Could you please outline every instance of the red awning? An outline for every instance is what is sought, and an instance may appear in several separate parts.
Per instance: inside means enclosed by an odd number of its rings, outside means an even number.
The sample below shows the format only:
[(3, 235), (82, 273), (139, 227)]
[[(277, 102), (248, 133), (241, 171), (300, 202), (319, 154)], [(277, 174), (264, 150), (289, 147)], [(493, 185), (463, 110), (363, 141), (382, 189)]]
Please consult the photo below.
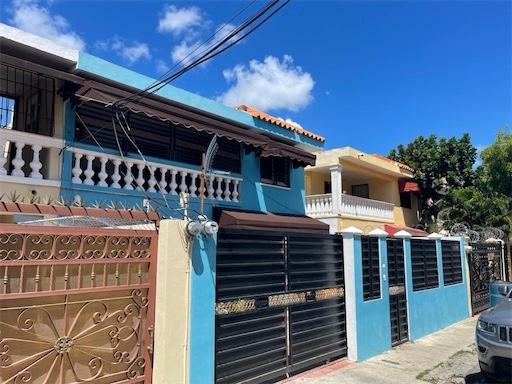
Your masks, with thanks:
[(214, 209), (214, 218), (219, 224), (220, 228), (228, 228), (256, 230), (295, 232), (302, 232), (324, 234), (329, 234), (329, 225), (307, 216), (282, 215), (265, 212), (254, 212), (227, 210), (218, 210)]
[(425, 237), (429, 235), (429, 233), (423, 230), (406, 226), (402, 226), (391, 224), (385, 224), (384, 229), (390, 236), (394, 236), (394, 234), (400, 231), (405, 231), (409, 233), (414, 237)]
[(417, 192), (419, 191), (419, 187), (417, 183), (409, 181), (401, 180), (399, 182), (399, 191), (400, 193), (405, 192)]

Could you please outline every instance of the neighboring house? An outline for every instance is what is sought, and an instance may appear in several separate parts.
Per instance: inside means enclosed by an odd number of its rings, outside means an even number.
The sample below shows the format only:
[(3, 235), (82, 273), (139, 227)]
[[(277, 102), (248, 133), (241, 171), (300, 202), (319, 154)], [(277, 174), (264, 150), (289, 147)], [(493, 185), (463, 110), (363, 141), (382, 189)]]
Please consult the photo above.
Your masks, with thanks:
[(315, 163), (314, 151), (322, 150), (324, 139), (293, 125), (255, 115), (249, 107), (235, 109), (167, 84), (153, 94), (141, 96), (140, 91), (153, 84), (155, 80), (82, 52), (76, 51), (0, 23), (1, 66), (0, 81), (0, 104), (3, 128), (12, 123), (11, 129), (0, 129), (0, 195), (6, 201), (17, 195), (18, 201), (59, 200), (68, 204), (117, 208), (155, 209), (164, 218), (182, 218), (184, 210), (180, 206), (180, 199), (187, 192), (189, 201), (188, 214), (197, 217), (200, 210), (202, 157), (216, 134), (218, 147), (205, 180), (204, 214), (212, 218), (213, 208), (250, 211), (303, 216), (305, 212), (304, 195), (304, 167)]
[(427, 233), (414, 228), (418, 223), (418, 186), (413, 180), (413, 169), (406, 165), (398, 163), (379, 155), (370, 155), (350, 147), (345, 147), (326, 151), (315, 152), (317, 159), (315, 166), (308, 166), (305, 171), (306, 185), (306, 214), (330, 225), (330, 232), (335, 233), (352, 226), (360, 229), (366, 234), (375, 229), (383, 229), (391, 235), (404, 228), (414, 236), (423, 236)]

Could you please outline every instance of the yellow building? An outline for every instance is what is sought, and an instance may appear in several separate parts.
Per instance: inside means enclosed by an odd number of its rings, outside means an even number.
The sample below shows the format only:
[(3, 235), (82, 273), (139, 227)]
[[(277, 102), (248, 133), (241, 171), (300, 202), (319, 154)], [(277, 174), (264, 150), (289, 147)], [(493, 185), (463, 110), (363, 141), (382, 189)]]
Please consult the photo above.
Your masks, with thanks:
[(423, 236), (428, 234), (415, 228), (418, 223), (418, 186), (413, 179), (413, 169), (406, 165), (398, 163), (379, 155), (371, 155), (350, 147), (344, 147), (331, 150), (315, 152), (317, 157), (315, 166), (308, 166), (305, 170), (306, 214), (330, 225), (330, 232), (335, 233), (351, 226), (359, 228), (366, 234), (375, 229), (383, 229), (391, 235), (400, 230), (404, 229), (416, 236)]

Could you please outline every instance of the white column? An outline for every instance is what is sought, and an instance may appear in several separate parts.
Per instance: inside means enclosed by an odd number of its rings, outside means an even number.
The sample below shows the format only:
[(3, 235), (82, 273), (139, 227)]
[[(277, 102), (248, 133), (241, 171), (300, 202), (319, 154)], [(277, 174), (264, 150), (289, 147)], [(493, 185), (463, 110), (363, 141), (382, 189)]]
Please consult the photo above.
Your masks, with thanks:
[(91, 155), (87, 155), (86, 157), (87, 161), (87, 166), (85, 172), (84, 170), (84, 174), (86, 177), (84, 180), (83, 184), (88, 185), (94, 185), (92, 178), (94, 175), (94, 170), (92, 169), (93, 161), (95, 157)]
[(106, 181), (106, 179), (108, 176), (107, 172), (106, 171), (106, 164), (108, 160), (108, 158), (106, 157), (101, 157), (100, 160), (101, 166), (100, 171), (98, 174), (99, 179), (98, 186), (100, 186), (107, 187), (108, 185)]
[(72, 180), (73, 183), (82, 184), (82, 181), (80, 177), (82, 173), (82, 170), (80, 164), (81, 159), (83, 155), (79, 153), (75, 153), (75, 164), (72, 170), (73, 177)]
[(239, 194), (238, 190), (239, 180), (234, 180), (234, 189), (232, 193), (233, 198), (232, 199), (233, 202), (239, 202), (238, 198)]
[(114, 166), (114, 170), (111, 178), (112, 180), (111, 188), (121, 188), (121, 186), (119, 183), (119, 182), (121, 179), (120, 173), (119, 172), (119, 168), (121, 164), (121, 161), (119, 160), (114, 160), (113, 162)]
[(335, 214), (340, 214), (342, 206), (342, 190), (343, 192), (342, 185), (342, 165), (338, 164), (330, 167), (331, 177), (332, 204), (332, 212)]
[(12, 176), (21, 177), (25, 177), (25, 175), (22, 169), (23, 165), (24, 167), (25, 162), (22, 157), (22, 151), (25, 145), (26, 144), (18, 141), (16, 143), (16, 152), (15, 157), (11, 162), (14, 167), (13, 171), (12, 172)]

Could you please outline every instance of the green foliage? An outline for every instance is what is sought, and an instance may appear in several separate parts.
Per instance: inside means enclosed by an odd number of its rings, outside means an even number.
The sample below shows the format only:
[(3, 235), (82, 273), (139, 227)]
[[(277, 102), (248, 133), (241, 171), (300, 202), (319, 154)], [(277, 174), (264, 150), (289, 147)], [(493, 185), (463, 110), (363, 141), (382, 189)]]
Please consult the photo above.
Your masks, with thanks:
[(479, 168), (479, 174), (481, 178), (481, 188), (489, 191), (493, 191), (507, 196), (512, 197), (512, 133), (508, 124), (497, 132), (495, 142), (483, 150), (481, 154), (482, 164)]
[(438, 139), (434, 134), (427, 138), (420, 136), (406, 146), (399, 145), (396, 150), (391, 150), (388, 157), (394, 160), (408, 165), (414, 169), (414, 177), (419, 186), (420, 198), (423, 203), (423, 208), (421, 215), (425, 224), (437, 216), (438, 210), (437, 202), (441, 199), (447, 190), (473, 186), (475, 175), (473, 168), (476, 158), (476, 149), (471, 143), (469, 134), (464, 134), (459, 140), (453, 137), (449, 139), (444, 138)]

